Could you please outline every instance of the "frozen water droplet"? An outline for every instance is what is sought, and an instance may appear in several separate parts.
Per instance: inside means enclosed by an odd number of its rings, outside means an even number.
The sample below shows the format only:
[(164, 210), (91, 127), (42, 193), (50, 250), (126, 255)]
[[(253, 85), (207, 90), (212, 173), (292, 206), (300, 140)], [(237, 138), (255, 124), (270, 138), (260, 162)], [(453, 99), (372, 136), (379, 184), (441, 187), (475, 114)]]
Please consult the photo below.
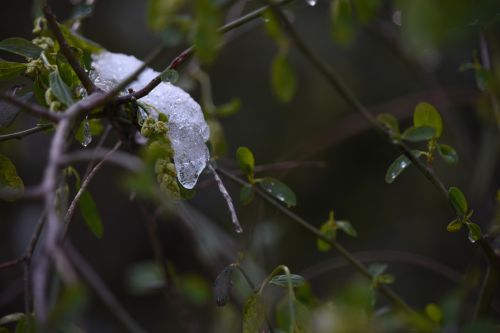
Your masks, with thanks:
[(137, 116), (139, 126), (140, 125), (142, 125), (144, 121), (148, 116), (148, 114), (143, 108), (139, 106)]
[(83, 147), (87, 147), (92, 141), (92, 136), (90, 127), (90, 123), (88, 120), (88, 118), (86, 118), (83, 122), (83, 138), (81, 143)]
[(306, 0), (306, 3), (310, 6), (315, 6), (317, 4), (317, 0)]
[(400, 10), (398, 10), (393, 12), (392, 19), (393, 23), (398, 26), (402, 26), (402, 14)]
[(163, 82), (167, 82), (174, 83), (178, 81), (179, 75), (177, 71), (172, 69), (167, 69), (161, 74), (161, 78)]

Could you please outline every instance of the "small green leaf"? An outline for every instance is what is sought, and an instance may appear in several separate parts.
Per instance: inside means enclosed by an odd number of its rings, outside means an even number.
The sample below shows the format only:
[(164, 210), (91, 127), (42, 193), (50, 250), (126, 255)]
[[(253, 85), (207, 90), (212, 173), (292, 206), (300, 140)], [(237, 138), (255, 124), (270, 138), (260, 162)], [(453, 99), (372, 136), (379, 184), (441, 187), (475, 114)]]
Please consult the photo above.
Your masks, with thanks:
[(232, 273), (234, 270), (235, 266), (232, 264), (224, 268), (222, 272), (218, 275), (214, 283), (214, 294), (216, 301), (217, 306), (224, 306), (227, 302), (233, 285), (231, 277)]
[(354, 4), (356, 8), (356, 13), (359, 21), (363, 23), (367, 23), (368, 22), (373, 18), (374, 18), (382, 2), (379, 0), (354, 0)]
[(282, 32), (281, 26), (280, 26), (279, 22), (276, 17), (270, 9), (267, 9), (262, 15), (263, 19), (265, 23), (264, 25), (267, 35), (272, 38), (275, 42), (279, 44), (283, 42), (286, 38)]
[(236, 158), (239, 163), (240, 168), (245, 174), (249, 179), (252, 179), (253, 177), (255, 161), (253, 154), (249, 148), (242, 146), (244, 147), (239, 147), (236, 152)]
[(220, 10), (212, 0), (196, 0), (195, 4), (196, 20), (194, 36), (195, 52), (197, 57), (204, 63), (210, 64), (215, 58), (221, 39), (221, 32), (217, 29), (220, 26), (221, 20)]
[(447, 225), (447, 231), (450, 232), (455, 232), (459, 231), (462, 227), (463, 226), (463, 222), (458, 219), (456, 219), (452, 221)]
[(420, 102), (416, 107), (414, 111), (413, 118), (413, 122), (415, 127), (428, 126), (434, 128), (435, 132), (435, 137), (438, 138), (442, 135), (443, 126), (442, 119), (440, 114), (434, 106), (430, 104), (425, 102)]
[(454, 148), (448, 145), (444, 144), (438, 144), (437, 149), (439, 153), (439, 154), (447, 163), (452, 164), (456, 164), (458, 161), (458, 155)]
[(102, 238), (103, 234), (103, 226), (95, 203), (90, 193), (85, 190), (82, 194), (79, 202), (79, 206), (83, 217), (86, 223), (91, 230), (97, 238)]
[[(51, 309), (48, 320), (49, 320), (49, 325), (56, 327), (67, 326), (83, 311), (87, 300), (85, 289), (80, 285), (76, 284), (65, 287), (56, 304)], [(64, 328), (63, 331), (67, 331)]]
[(224, 117), (232, 115), (236, 113), (241, 107), (241, 100), (238, 98), (233, 98), (230, 102), (220, 105), (219, 104), (215, 110), (216, 115), (217, 113), (217, 116)]
[(463, 216), (468, 212), (468, 204), (466, 199), (465, 196), (461, 190), (456, 187), (450, 187), (448, 191), (448, 193), (449, 199), (457, 212), (458, 215)]
[(331, 2), (331, 20), (332, 34), (335, 40), (341, 44), (347, 44), (352, 41), (355, 34), (355, 27), (351, 4), (350, 0), (335, 0)]
[(427, 126), (421, 126), (419, 127), (411, 127), (404, 131), (402, 135), (402, 139), (408, 141), (413, 142), (426, 141), (432, 139), (435, 135), (435, 130), (433, 127)]
[(148, 0), (147, 17), (147, 22), (149, 26), (152, 30), (158, 31), (166, 28), (176, 11), (180, 8), (184, 1), (182, 0)]
[(49, 79), (49, 83), (53, 93), (59, 101), (63, 103), (64, 105), (69, 106), (73, 104), (74, 102), (70, 88), (66, 84), (62, 79), (57, 69), (51, 73), (50, 72)]
[[(337, 228), (335, 220), (333, 211), (330, 211), (330, 215), (328, 221), (324, 222), (320, 229), (320, 231), (326, 238), (331, 240), (335, 240), (336, 236), (336, 232)], [(317, 247), (319, 251), (325, 252), (330, 250), (331, 249), (331, 245), (327, 242), (324, 240), (318, 237), (317, 242)]]
[(260, 332), (260, 327), (264, 324), (265, 318), (264, 304), (259, 294), (255, 293), (250, 296), (250, 297), (246, 302), (243, 309), (243, 333), (255, 333)]
[(349, 221), (339, 220), (341, 221), (336, 221), (336, 223), (337, 227), (348, 235), (352, 237), (356, 237), (357, 235), (357, 233), (355, 229)]
[(391, 114), (386, 113), (382, 113), (377, 116), (378, 121), (380, 122), (393, 132), (395, 134), (399, 134), (400, 132), (398, 119), (396, 117)]
[(34, 333), (36, 332), (35, 327), (35, 321), (33, 316), (31, 315), (24, 315), (18, 322), (16, 326), (15, 333)]
[(37, 59), (40, 55), (43, 50), (39, 47), (31, 42), (25, 39), (17, 37), (10, 38), (0, 41), (0, 50), (8, 51), (9, 52), (20, 55), (27, 58)]
[(304, 277), (301, 276), (296, 274), (292, 274), (288, 275), (284, 274), (285, 275), (278, 275), (273, 277), (268, 283), (273, 284), (281, 287), (288, 288), (289, 284), (289, 280), (293, 287), (299, 287), (303, 285), (304, 285), (305, 281)]
[(17, 174), (16, 168), (12, 162), (5, 156), (0, 154), (0, 199), (8, 201), (14, 201), (22, 195), (24, 191), (24, 185), (22, 180)]
[(274, 59), (272, 64), (271, 81), (274, 92), (280, 101), (285, 102), (289, 102), (293, 97), (295, 93), (297, 84), (296, 83), (295, 73), (286, 56), (282, 54), (278, 54)]
[(165, 69), (161, 74), (161, 79), (163, 82), (174, 83), (179, 79), (179, 75), (177, 71), (173, 69)]
[(27, 65), (23, 63), (9, 62), (2, 59), (0, 59), (0, 81), (3, 80), (10, 80), (18, 76), (26, 71), (27, 67)]
[(426, 305), (425, 310), (426, 315), (434, 322), (438, 324), (440, 323), (443, 317), (443, 314), (441, 310), (438, 305), (434, 304), (435, 303), (431, 303)]
[(389, 274), (382, 274), (378, 276), (377, 277), (376, 279), (377, 283), (387, 284), (391, 284), (394, 283), (395, 279), (395, 278), (393, 275)]
[(471, 243), (474, 243), (482, 238), (482, 232), (480, 226), (474, 223), (470, 222), (466, 223), (466, 224), (469, 230), (468, 238)]
[(259, 180), (260, 186), (268, 193), (280, 201), (284, 203), (289, 207), (296, 206), (296, 197), (294, 193), (287, 185), (280, 181), (276, 179), (267, 177)]
[(157, 262), (153, 261), (148, 261), (144, 262), (136, 263), (127, 269), (125, 276), (125, 286), (128, 292), (138, 296), (150, 294), (155, 291), (156, 291), (165, 286), (165, 280), (162, 268), (161, 268)]
[(245, 205), (247, 205), (251, 203), (254, 197), (254, 191), (252, 186), (243, 186), (240, 191), (240, 202)]
[[(390, 184), (407, 168), (411, 165), (411, 161), (404, 155), (401, 155), (393, 161), (389, 167), (386, 173), (385, 180), (388, 184)], [(412, 152), (417, 158), (421, 156), (423, 152), (417, 150), (413, 150)]]

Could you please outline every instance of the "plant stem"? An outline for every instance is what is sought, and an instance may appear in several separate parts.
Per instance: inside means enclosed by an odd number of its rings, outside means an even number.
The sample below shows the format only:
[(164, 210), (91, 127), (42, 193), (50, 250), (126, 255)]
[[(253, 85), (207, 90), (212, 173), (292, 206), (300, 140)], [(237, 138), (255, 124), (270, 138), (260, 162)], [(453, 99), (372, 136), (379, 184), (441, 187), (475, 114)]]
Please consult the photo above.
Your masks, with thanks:
[(40, 117), (54, 122), (58, 122), (62, 117), (60, 114), (52, 112), (49, 110), (43, 107), (33, 103), (27, 102), (16, 97), (3, 91), (0, 91), (0, 98), (13, 105), (17, 106), (26, 111)]

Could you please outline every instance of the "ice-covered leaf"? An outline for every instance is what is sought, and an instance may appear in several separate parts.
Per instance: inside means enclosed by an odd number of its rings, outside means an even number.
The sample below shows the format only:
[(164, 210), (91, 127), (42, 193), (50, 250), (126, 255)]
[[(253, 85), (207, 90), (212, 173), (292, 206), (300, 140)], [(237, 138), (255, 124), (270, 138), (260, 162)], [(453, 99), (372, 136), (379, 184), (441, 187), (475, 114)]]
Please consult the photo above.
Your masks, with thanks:
[[(205, 143), (209, 138), (210, 133), (209, 128), (204, 118), (200, 105), (190, 97), (188, 93), (170, 83), (162, 82), (146, 96), (141, 98), (141, 102), (154, 106), (151, 116), (158, 117), (158, 112), (164, 114), (168, 117), (168, 135), (174, 151), (174, 161), (179, 181), (184, 188), (192, 189), (195, 185), (200, 174), (204, 169), (209, 158), (209, 152)], [(91, 77), (97, 86), (105, 91), (109, 90), (142, 65), (142, 61), (132, 56), (107, 52), (102, 52), (93, 56), (92, 66), (95, 70), (91, 73)], [(138, 78), (127, 87), (136, 91), (142, 88), (160, 74), (147, 67)]]
[(260, 295), (254, 292), (246, 302), (243, 309), (243, 333), (255, 333), (260, 332), (260, 327), (264, 324), (265, 318), (264, 304)]
[(49, 83), (53, 93), (60, 102), (67, 106), (73, 105), (74, 101), (71, 90), (63, 80), (60, 75), (58, 70), (57, 70), (50, 73), (49, 78)]
[(22, 195), (24, 188), (24, 184), (21, 178), (17, 174), (16, 168), (12, 162), (5, 155), (0, 155), (0, 199), (9, 201), (13, 201)]
[(442, 135), (443, 125), (441, 116), (437, 110), (434, 106), (430, 104), (425, 102), (420, 102), (416, 107), (414, 111), (413, 118), (413, 122), (415, 127), (428, 126), (434, 128), (435, 132), (435, 137), (438, 138)]
[(287, 275), (286, 274), (282, 275), (278, 275), (273, 277), (268, 283), (273, 284), (281, 287), (288, 288), (290, 282), (293, 287), (299, 287), (303, 285), (304, 285), (305, 281), (304, 277), (300, 275), (294, 274)]
[(282, 54), (279, 54), (274, 58), (272, 66), (271, 79), (273, 90), (276, 95), (281, 101), (286, 102), (290, 101), (293, 97), (295, 93), (297, 84), (296, 83), (295, 73), (286, 56)]
[(40, 55), (43, 50), (39, 47), (31, 42), (25, 39), (17, 37), (12, 37), (14, 38), (10, 38), (0, 41), (0, 50), (2, 50), (17, 54), (27, 58), (37, 59)]
[(402, 135), (402, 139), (407, 141), (414, 142), (424, 141), (432, 139), (435, 135), (435, 128), (428, 126), (422, 126), (418, 127), (411, 127), (404, 131)]
[(177, 71), (173, 69), (165, 69), (161, 74), (161, 78), (163, 82), (165, 82), (176, 83), (179, 78), (179, 75)]
[(455, 187), (450, 187), (448, 191), (448, 193), (449, 199), (458, 214), (462, 216), (468, 213), (468, 204), (464, 194), (463, 193), (459, 188)]
[(94, 200), (89, 192), (85, 190), (82, 194), (79, 202), (79, 206), (83, 217), (87, 225), (95, 236), (98, 238), (102, 238), (103, 234), (103, 226)]
[(458, 161), (458, 155), (454, 148), (448, 145), (444, 144), (438, 144), (437, 149), (439, 154), (447, 163), (452, 164), (456, 164)]
[(274, 178), (266, 177), (267, 178), (260, 179), (259, 183), (262, 188), (268, 193), (280, 201), (284, 203), (289, 207), (296, 206), (296, 198), (295, 194), (287, 185), (280, 181)]
[(9, 80), (14, 78), (26, 71), (27, 65), (23, 63), (19, 63), (6, 61), (2, 59), (0, 59), (0, 81), (3, 80)]

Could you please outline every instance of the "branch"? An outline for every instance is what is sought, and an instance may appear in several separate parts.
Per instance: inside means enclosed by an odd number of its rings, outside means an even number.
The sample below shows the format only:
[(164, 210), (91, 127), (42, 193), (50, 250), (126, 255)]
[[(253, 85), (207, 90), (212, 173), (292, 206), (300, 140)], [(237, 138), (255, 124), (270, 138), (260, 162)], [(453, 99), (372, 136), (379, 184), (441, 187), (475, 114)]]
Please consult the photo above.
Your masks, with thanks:
[[(366, 267), (352, 255), (341, 245), (330, 238), (325, 236), (322, 232), (310, 223), (279, 203), (260, 189), (256, 188), (256, 194), (276, 208), (282, 213), (306, 229), (311, 233), (329, 244), (360, 273), (371, 281), (373, 281), (373, 277)], [(416, 315), (416, 313), (407, 305), (405, 301), (398, 296), (391, 288), (383, 284), (379, 284), (377, 288), (396, 308), (410, 315)], [(219, 167), (217, 169), (221, 174), (237, 184), (244, 186), (251, 186), (250, 184)]]
[(49, 27), (52, 32), (57, 40), (64, 55), (83, 85), (87, 92), (91, 93), (99, 90), (90, 79), (86, 72), (80, 64), (73, 51), (65, 39), (54, 14), (48, 4), (43, 5), (43, 11)]
[(0, 135), (0, 142), (15, 139), (20, 140), (27, 136), (53, 128), (53, 125), (49, 124), (39, 124), (35, 126), (35, 127), (17, 132), (7, 134), (3, 135)]
[(83, 161), (91, 161), (95, 159), (105, 159), (122, 167), (131, 171), (140, 171), (143, 167), (143, 163), (141, 159), (133, 155), (126, 153), (118, 152), (114, 152), (115, 148), (111, 150), (101, 148), (97, 148), (93, 150), (82, 150), (74, 152), (61, 156), (58, 161), (60, 165), (68, 165), (76, 162)]
[(0, 98), (8, 102), (9, 103), (19, 107), (28, 112), (40, 117), (54, 122), (58, 122), (62, 117), (61, 115), (53, 112), (45, 108), (40, 106), (20, 99), (12, 95), (2, 91), (0, 91)]

